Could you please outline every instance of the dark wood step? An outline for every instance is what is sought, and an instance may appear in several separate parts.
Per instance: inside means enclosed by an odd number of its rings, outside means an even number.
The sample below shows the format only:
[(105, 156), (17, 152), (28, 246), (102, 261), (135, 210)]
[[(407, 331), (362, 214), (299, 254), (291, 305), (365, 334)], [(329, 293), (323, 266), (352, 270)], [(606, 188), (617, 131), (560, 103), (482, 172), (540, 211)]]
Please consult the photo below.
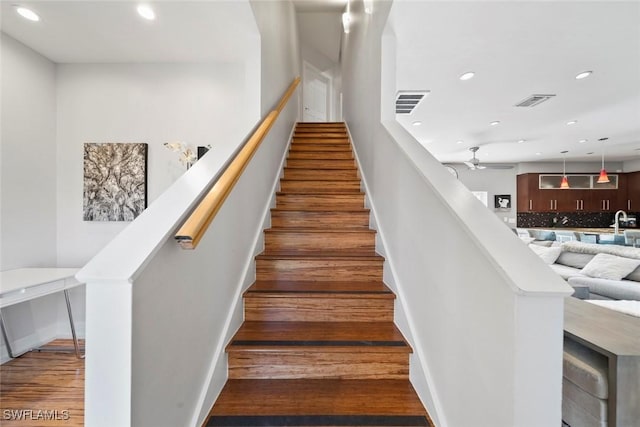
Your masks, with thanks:
[(333, 151), (342, 152), (352, 152), (351, 145), (347, 143), (328, 143), (324, 140), (319, 140), (315, 141), (311, 140), (306, 140), (303, 142), (299, 142), (293, 141), (290, 147), (290, 153), (298, 151), (314, 151), (312, 152), (324, 151), (335, 152)]
[(244, 294), (245, 321), (300, 321), (323, 322), (358, 322), (393, 321), (395, 295), (381, 282), (312, 282), (290, 281), (264, 281), (254, 283)]
[(229, 378), (236, 379), (281, 378), (279, 379), (315, 378), (370, 379), (374, 378), (397, 379), (408, 378), (410, 347), (393, 322), (257, 322), (245, 321), (227, 346)]
[(353, 155), (351, 151), (291, 151), (288, 156), (287, 160), (298, 159), (329, 159), (333, 160), (344, 159), (353, 159)]
[(265, 251), (287, 251), (299, 253), (316, 252), (325, 250), (334, 251), (348, 251), (353, 250), (362, 252), (375, 250), (375, 239), (376, 231), (367, 229), (365, 230), (341, 229), (336, 228), (323, 230), (321, 229), (300, 229), (272, 228), (264, 230), (265, 236)]
[(334, 127), (338, 126), (342, 127), (346, 127), (346, 126), (345, 122), (341, 121), (342, 122), (298, 122), (296, 123), (296, 127)]
[(406, 380), (349, 380), (303, 379), (301, 380), (232, 380), (228, 381), (211, 411), (206, 426), (316, 426), (322, 425), (337, 426), (433, 426), (422, 404), (410, 382)]
[(289, 192), (285, 193), (281, 192), (276, 192), (276, 207), (283, 210), (301, 210), (324, 211), (332, 211), (351, 210), (364, 208), (364, 193), (332, 194), (293, 193)]
[(271, 210), (271, 224), (273, 227), (288, 228), (309, 228), (313, 227), (320, 228), (344, 228), (348, 227), (357, 228), (369, 228), (369, 217), (370, 213), (368, 209), (362, 209), (350, 211), (327, 212), (309, 211), (286, 211), (275, 208)]
[(286, 165), (288, 168), (311, 169), (356, 169), (355, 159), (288, 159)]
[(302, 169), (285, 167), (283, 178), (291, 180), (347, 180), (360, 179), (356, 168), (350, 169)]
[(355, 178), (351, 180), (296, 180), (282, 179), (280, 182), (280, 191), (284, 193), (290, 192), (301, 193), (361, 193), (361, 184), (360, 179)]
[(334, 252), (308, 253), (303, 255), (294, 253), (269, 251), (256, 255), (256, 280), (268, 280), (335, 281), (381, 281), (384, 258), (372, 252), (359, 253), (354, 251), (344, 252)]
[(293, 135), (294, 138), (314, 138), (331, 139), (336, 138), (341, 139), (348, 138), (348, 134), (344, 131), (333, 131), (329, 130), (323, 131), (312, 131), (300, 132), (296, 130)]

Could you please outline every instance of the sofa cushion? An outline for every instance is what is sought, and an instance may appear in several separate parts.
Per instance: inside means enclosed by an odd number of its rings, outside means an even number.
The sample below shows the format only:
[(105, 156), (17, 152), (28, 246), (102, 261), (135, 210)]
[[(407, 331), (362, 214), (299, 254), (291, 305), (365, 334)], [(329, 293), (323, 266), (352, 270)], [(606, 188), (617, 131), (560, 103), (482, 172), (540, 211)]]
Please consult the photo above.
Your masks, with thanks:
[(600, 399), (608, 399), (608, 361), (605, 356), (583, 345), (565, 337), (564, 341), (563, 362), (563, 377), (584, 391)]
[(560, 255), (556, 261), (557, 264), (561, 264), (567, 266), (576, 268), (581, 269), (588, 264), (595, 255), (591, 254), (578, 253), (569, 251), (563, 250)]
[(603, 253), (599, 253), (581, 270), (582, 274), (592, 277), (614, 280), (620, 280), (635, 270), (640, 264), (640, 260), (631, 259)]
[(635, 269), (635, 270), (625, 277), (625, 279), (637, 282), (640, 282), (640, 265), (639, 267)]
[(620, 280), (620, 281), (604, 279), (594, 278), (586, 276), (581, 276), (577, 275), (569, 278), (568, 281), (569, 285), (588, 286), (590, 293), (605, 296), (611, 299), (626, 300), (640, 300), (640, 283), (627, 280)]
[(567, 280), (572, 277), (581, 275), (580, 270), (576, 268), (556, 263), (549, 266), (560, 276), (564, 279)]
[(529, 234), (537, 240), (546, 240), (555, 241), (556, 239), (555, 232), (547, 230), (541, 230), (529, 229)]
[(547, 247), (531, 244), (529, 246), (545, 263), (550, 265), (554, 263), (560, 255), (562, 248), (560, 247)]
[(607, 419), (607, 400), (598, 398), (584, 391), (571, 382), (564, 377), (562, 387), (563, 387), (562, 398), (562, 419), (571, 426), (596, 427), (606, 427)]
[(530, 242), (530, 244), (534, 244), (539, 246), (548, 247), (553, 246), (554, 243), (556, 243), (555, 241), (545, 240), (534, 240)]

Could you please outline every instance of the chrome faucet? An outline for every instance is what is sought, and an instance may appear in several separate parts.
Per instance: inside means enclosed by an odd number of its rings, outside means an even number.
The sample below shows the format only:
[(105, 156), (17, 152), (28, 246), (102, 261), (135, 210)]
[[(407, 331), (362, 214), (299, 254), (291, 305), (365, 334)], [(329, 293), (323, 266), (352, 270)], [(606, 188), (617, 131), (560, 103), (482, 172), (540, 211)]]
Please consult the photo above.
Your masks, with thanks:
[(628, 221), (627, 213), (626, 212), (622, 210), (618, 210), (615, 214), (614, 219), (614, 234), (617, 235), (619, 234), (619, 215), (621, 214), (623, 215), (623, 219), (624, 221)]

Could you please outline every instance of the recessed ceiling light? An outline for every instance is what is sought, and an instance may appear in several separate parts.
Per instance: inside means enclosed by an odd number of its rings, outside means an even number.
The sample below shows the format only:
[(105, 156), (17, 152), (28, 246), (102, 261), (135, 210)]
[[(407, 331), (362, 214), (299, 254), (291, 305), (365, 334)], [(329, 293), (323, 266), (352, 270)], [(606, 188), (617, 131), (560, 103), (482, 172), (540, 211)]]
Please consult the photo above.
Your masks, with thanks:
[(455, 143), (460, 144), (464, 143), (463, 142), (462, 140), (459, 140)]
[(412, 122), (413, 127), (414, 126), (418, 126), (422, 125), (422, 122), (420, 121), (416, 121)]
[(585, 143), (589, 140), (585, 139), (580, 139), (582, 140), (577, 141), (582, 144), (583, 143)]
[(38, 14), (37, 14), (32, 10), (25, 7), (17, 6), (16, 8), (16, 12), (21, 16), (26, 19), (30, 21), (36, 22), (40, 21), (40, 18)]
[(574, 78), (579, 79), (583, 79), (590, 76), (593, 72), (591, 71), (585, 71), (580, 73)]
[(519, 140), (518, 141), (519, 145), (520, 144), (525, 142), (527, 140), (521, 139)]
[(145, 19), (150, 20), (155, 20), (156, 16), (154, 10), (148, 5), (138, 5), (137, 10), (138, 14)]
[(542, 152), (536, 152), (535, 154), (538, 156), (542, 155)]
[(459, 79), (464, 81), (469, 80), (475, 76), (475, 73), (473, 72), (467, 72), (463, 74), (459, 77)]
[(492, 126), (495, 126), (500, 124), (500, 121), (493, 121), (489, 124)]
[(568, 125), (573, 125), (577, 123), (577, 120), (572, 120), (566, 123)]

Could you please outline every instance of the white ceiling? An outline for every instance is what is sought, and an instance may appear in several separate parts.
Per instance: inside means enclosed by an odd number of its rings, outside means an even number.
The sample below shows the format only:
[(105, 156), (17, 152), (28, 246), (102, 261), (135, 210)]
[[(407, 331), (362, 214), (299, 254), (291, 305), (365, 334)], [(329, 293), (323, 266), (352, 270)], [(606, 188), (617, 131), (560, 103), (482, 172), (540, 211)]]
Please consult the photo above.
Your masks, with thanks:
[(161, 1), (151, 2), (158, 18), (154, 21), (146, 21), (140, 18), (136, 12), (137, 2), (133, 1), (21, 1), (16, 3), (31, 8), (40, 15), (42, 21), (35, 23), (27, 21), (17, 15), (12, 2), (1, 1), (0, 8), (2, 31), (32, 48), (56, 63), (147, 62), (232, 62), (244, 59), (248, 46), (259, 37), (252, 10), (248, 2), (228, 1)]
[[(603, 145), (598, 138), (609, 137), (605, 145), (606, 160), (640, 159), (640, 2), (595, 2), (591, 1), (549, 2), (431, 2), (399, 1), (394, 4), (390, 25), (397, 38), (397, 86), (399, 90), (431, 90), (430, 95), (408, 116), (397, 116), (399, 121), (442, 162), (462, 162), (472, 157), (468, 147), (479, 145), (478, 157), (485, 163), (560, 160), (562, 150), (568, 150), (567, 159), (599, 161)], [(513, 107), (531, 94), (556, 94), (556, 98), (532, 108)], [(593, 70), (592, 77), (576, 81), (575, 76), (584, 70)], [(459, 81), (459, 75), (472, 70), (477, 75), (469, 81)], [(489, 126), (490, 121), (501, 121), (499, 126)], [(574, 126), (565, 125), (569, 120), (578, 120)], [(422, 126), (412, 126), (413, 121), (422, 121)]]
[(342, 12), (297, 12), (299, 31), (300, 43), (312, 48), (331, 60), (334, 64), (338, 64), (340, 60), (340, 52), (343, 30), (341, 20)]

